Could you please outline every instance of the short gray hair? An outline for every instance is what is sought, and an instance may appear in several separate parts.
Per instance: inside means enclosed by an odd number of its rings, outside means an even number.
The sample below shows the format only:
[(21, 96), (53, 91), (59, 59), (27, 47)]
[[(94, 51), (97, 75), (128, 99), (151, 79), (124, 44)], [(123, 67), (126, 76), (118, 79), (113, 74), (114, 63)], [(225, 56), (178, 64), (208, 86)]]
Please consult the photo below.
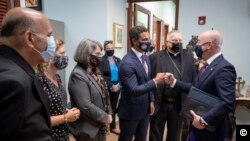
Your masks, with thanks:
[(168, 31), (167, 37), (167, 41), (169, 41), (171, 37), (174, 33), (178, 33), (181, 34), (181, 32), (177, 30), (173, 30), (169, 32)]
[(77, 48), (74, 56), (74, 60), (78, 63), (80, 63), (85, 66), (87, 66), (89, 62), (89, 56), (97, 47), (101, 48), (102, 51), (102, 45), (97, 41), (89, 39), (82, 39)]

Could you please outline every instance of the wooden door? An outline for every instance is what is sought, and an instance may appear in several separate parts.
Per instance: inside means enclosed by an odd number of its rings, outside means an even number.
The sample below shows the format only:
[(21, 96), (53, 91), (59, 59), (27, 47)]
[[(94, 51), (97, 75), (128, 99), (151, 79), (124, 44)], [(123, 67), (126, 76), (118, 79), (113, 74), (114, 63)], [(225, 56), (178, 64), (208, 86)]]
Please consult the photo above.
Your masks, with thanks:
[(0, 30), (1, 32), (2, 22), (3, 18), (7, 12), (10, 8), (10, 0), (0, 0)]
[(167, 35), (169, 31), (169, 25), (165, 23), (163, 23), (162, 26), (162, 37), (161, 35), (162, 40), (161, 49), (165, 49), (166, 45), (167, 37)]
[[(15, 7), (21, 6), (20, 5), (20, 0), (0, 0), (0, 30), (1, 32), (2, 22), (3, 18), (10, 8)], [(12, 2), (14, 5), (11, 5)]]
[(152, 39), (155, 44), (155, 51), (159, 51), (160, 50), (161, 38), (161, 19), (160, 19), (154, 15), (153, 16), (153, 33), (152, 37), (153, 35)]
[[(142, 25), (146, 27), (146, 29), (147, 27), (150, 33), (150, 22), (151, 12), (143, 7), (137, 4), (133, 3), (129, 3), (128, 11), (128, 15), (127, 20), (128, 20), (127, 33), (128, 33), (127, 36), (128, 38), (127, 43), (127, 51), (130, 51), (131, 47), (130, 41), (129, 38), (129, 30), (134, 26), (138, 25)], [(146, 21), (141, 22), (140, 20), (140, 18), (141, 20), (140, 15), (142, 15), (146, 17), (147, 18)]]

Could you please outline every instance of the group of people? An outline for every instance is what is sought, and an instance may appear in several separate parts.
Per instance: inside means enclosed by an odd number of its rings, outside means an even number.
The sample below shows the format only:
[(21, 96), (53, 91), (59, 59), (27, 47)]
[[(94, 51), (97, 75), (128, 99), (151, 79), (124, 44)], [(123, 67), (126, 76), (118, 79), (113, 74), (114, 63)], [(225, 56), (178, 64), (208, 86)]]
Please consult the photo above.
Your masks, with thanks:
[[(205, 62), (205, 70), (198, 72), (194, 62), (193, 56), (189, 51), (182, 48), (182, 34), (175, 30), (169, 32), (166, 41), (166, 48), (152, 54), (147, 53), (152, 49), (149, 31), (143, 26), (133, 26), (129, 32), (129, 37), (132, 47), (122, 60), (114, 55), (113, 41), (105, 41), (103, 47), (97, 40), (84, 39), (80, 42), (73, 57), (76, 63), (69, 77), (68, 90), (70, 97), (71, 107), (67, 107), (67, 96), (65, 86), (62, 85), (61, 79), (57, 72), (67, 67), (69, 58), (62, 40), (56, 39), (52, 36), (52, 28), (47, 17), (38, 11), (25, 8), (13, 8), (7, 13), (3, 20), (0, 38), (0, 105), (1, 109), (0, 118), (1, 139), (5, 141), (68, 141), (70, 132), (77, 141), (105, 141), (107, 133), (111, 132), (119, 135), (119, 141), (146, 141), (148, 128), (150, 124), (149, 141), (162, 141), (166, 123), (167, 129), (166, 141), (179, 141), (181, 136), (190, 141), (208, 141), (215, 140), (222, 141), (230, 139), (233, 131), (230, 115), (233, 115), (235, 108), (235, 88), (236, 72), (234, 66), (225, 59), (220, 51), (223, 41), (221, 33), (215, 30), (209, 30), (202, 33), (198, 36), (198, 41), (194, 48), (194, 53)], [(188, 121), (180, 115), (182, 104), (192, 86), (217, 97), (220, 102), (207, 113), (203, 115), (190, 111), (193, 117), (193, 121)], [(181, 134), (182, 126), (185, 120), (189, 125), (188, 135)], [(116, 114), (118, 114), (120, 129), (116, 128)], [(214, 132), (206, 129), (211, 125), (215, 127)], [(105, 55), (101, 56), (104, 48)]]

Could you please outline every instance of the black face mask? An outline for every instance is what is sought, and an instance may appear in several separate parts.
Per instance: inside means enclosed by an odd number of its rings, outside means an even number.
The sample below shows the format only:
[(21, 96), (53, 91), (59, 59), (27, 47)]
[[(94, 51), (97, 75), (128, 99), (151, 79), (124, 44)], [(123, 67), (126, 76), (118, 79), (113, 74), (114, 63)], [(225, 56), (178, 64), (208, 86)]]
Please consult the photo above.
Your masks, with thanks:
[(197, 57), (201, 59), (202, 57), (203, 52), (202, 48), (203, 47), (199, 45), (195, 45), (194, 48), (195, 54), (196, 52)]
[(102, 58), (91, 54), (90, 57), (90, 62), (91, 66), (96, 67), (98, 67), (102, 61)]
[(149, 49), (151, 45), (151, 42), (145, 41), (141, 42), (143, 41), (139, 42), (139, 48), (144, 52), (148, 52)]
[(182, 43), (172, 43), (172, 47), (171, 50), (177, 53), (178, 52), (182, 49)]
[(114, 50), (106, 50), (106, 55), (109, 56), (113, 56), (114, 54)]
[(68, 56), (54, 56), (54, 65), (56, 68), (60, 70), (66, 68), (68, 64)]
[(152, 46), (151, 45), (148, 51), (151, 52), (154, 50), (154, 47)]

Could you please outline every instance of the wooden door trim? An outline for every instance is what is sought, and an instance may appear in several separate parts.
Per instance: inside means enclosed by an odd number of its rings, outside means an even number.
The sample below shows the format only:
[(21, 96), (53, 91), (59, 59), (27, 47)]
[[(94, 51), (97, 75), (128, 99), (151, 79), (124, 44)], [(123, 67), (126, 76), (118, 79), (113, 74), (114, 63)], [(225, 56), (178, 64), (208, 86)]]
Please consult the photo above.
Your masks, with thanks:
[(162, 20), (155, 15), (153, 15), (153, 37), (154, 35), (154, 24), (156, 21), (156, 26), (158, 27), (156, 33), (159, 33), (157, 34), (156, 35), (156, 40), (155, 41), (158, 46), (155, 47), (155, 51), (159, 51), (160, 50), (161, 40), (161, 31), (162, 29), (161, 24)]
[(150, 21), (151, 16), (151, 12), (145, 8), (137, 4), (133, 5), (135, 6), (134, 14), (135, 16), (134, 25), (137, 25), (137, 17), (138, 19), (137, 15), (137, 11), (139, 11), (147, 15), (148, 15), (148, 21), (147, 19), (148, 25), (148, 30), (150, 33), (150, 23), (151, 19)]

